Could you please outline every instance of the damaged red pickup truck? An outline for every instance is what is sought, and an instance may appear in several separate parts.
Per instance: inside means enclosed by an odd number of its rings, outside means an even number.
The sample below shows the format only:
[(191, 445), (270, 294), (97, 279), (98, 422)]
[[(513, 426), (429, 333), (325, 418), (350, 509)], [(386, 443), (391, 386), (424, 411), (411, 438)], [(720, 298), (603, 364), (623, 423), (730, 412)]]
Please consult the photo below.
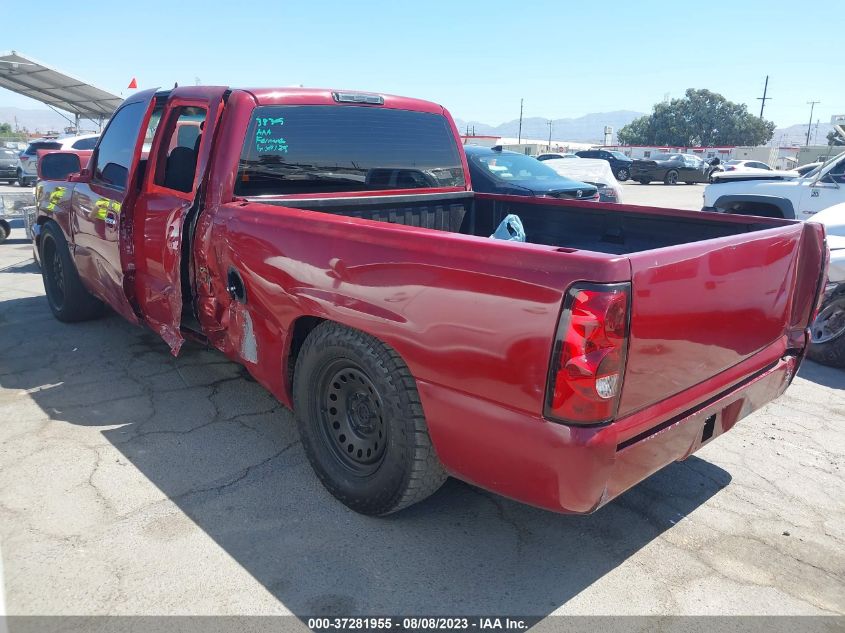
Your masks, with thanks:
[[(384, 95), (319, 90), (182, 87), (166, 92), (145, 91), (132, 96), (115, 112), (84, 170), (76, 153), (55, 152), (42, 157), (34, 241), (51, 310), (62, 322), (94, 318), (106, 304), (125, 318), (158, 332), (176, 355), (186, 337), (209, 344), (241, 364), (295, 414), (306, 454), (326, 489), (355, 511), (380, 515), (398, 510), (431, 495), (449, 475), (529, 504), (561, 512), (589, 513), (672, 461), (683, 459), (783, 392), (792, 379), (807, 347), (807, 328), (819, 298), (826, 253), (822, 226), (785, 220), (473, 192), (457, 130), (447, 110), (429, 102)], [(520, 216), (526, 243), (489, 238), (508, 213)]]

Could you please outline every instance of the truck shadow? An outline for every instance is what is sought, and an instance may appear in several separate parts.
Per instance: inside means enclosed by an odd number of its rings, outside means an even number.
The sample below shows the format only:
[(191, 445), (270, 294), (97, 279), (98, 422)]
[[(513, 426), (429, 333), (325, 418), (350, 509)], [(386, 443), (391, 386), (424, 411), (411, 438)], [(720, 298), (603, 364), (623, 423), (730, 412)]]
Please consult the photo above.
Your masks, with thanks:
[[(553, 612), (694, 511), (732, 480), (727, 471), (695, 457), (670, 466), (589, 517), (562, 516), (531, 508), (452, 480), (430, 499), (399, 514), (376, 520), (349, 511), (322, 489), (303, 455), (291, 415), (255, 382), (244, 378), (239, 367), (215, 352), (188, 345), (177, 360), (155, 336), (113, 317), (73, 326), (54, 321), (42, 296), (0, 302), (0, 385), (7, 389), (23, 389), (52, 420), (102, 429), (101, 434), (159, 490), (288, 609), (301, 618), (313, 615), (504, 613), (543, 616)], [(116, 483), (122, 480), (109, 459), (96, 466), (99, 493), (111, 499), (113, 515), (109, 525), (92, 525), (92, 539), (143, 526), (145, 535), (162, 514), (142, 512), (149, 499), (136, 502)], [(163, 574), (167, 561), (154, 557)], [(155, 540), (140, 547), (158, 548)]]
[(814, 382), (820, 385), (835, 389), (841, 390), (845, 389), (845, 370), (838, 368), (822, 365), (806, 359), (802, 364), (798, 373), (798, 377)]

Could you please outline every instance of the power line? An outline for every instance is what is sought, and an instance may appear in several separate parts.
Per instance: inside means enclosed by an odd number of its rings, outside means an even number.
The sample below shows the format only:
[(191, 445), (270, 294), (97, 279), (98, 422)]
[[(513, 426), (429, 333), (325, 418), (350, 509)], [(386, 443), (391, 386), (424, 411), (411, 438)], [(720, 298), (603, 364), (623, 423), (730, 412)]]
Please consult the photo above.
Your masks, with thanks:
[(807, 104), (811, 105), (810, 117), (809, 121), (807, 134), (806, 141), (806, 146), (809, 146), (812, 125), (813, 111), (815, 105), (821, 103), (820, 101), (808, 101)]

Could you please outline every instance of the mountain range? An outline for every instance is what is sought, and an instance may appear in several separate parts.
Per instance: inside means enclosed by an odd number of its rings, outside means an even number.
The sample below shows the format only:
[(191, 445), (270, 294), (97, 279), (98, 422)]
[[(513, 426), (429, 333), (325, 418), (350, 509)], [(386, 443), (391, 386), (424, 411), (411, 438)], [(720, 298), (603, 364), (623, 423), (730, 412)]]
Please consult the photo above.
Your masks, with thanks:
[[(600, 144), (603, 140), (603, 130), (606, 125), (613, 127), (615, 133), (622, 127), (643, 114), (635, 111), (620, 110), (604, 113), (591, 113), (581, 117), (556, 119), (552, 121), (552, 140)], [(0, 110), (0, 123), (6, 122), (31, 131), (46, 132), (50, 130), (61, 131), (70, 123), (55, 111), (47, 109), (7, 107), (3, 106)], [(517, 138), (520, 120), (514, 119), (495, 126), (481, 122), (456, 119), (456, 124), (461, 134), (469, 133)], [(768, 145), (775, 146), (803, 145), (806, 141), (807, 124), (797, 124), (777, 129)], [(522, 139), (547, 139), (549, 134), (548, 119), (537, 117), (526, 117), (522, 123)], [(814, 123), (811, 135), (811, 143), (826, 144), (826, 135), (833, 127), (827, 123), (818, 123), (818, 134)], [(83, 128), (88, 131), (96, 131), (96, 124), (83, 120)]]
[[(643, 114), (636, 111), (620, 110), (606, 113), (594, 113), (575, 118), (565, 118), (552, 120), (552, 140), (594, 143), (603, 143), (604, 126), (611, 126), (615, 132), (622, 127)], [(456, 124), (461, 134), (466, 134), (468, 129), (478, 135), (491, 135), (517, 138), (519, 130), (519, 120), (515, 119), (495, 126), (476, 121), (467, 121), (456, 118)], [(547, 139), (549, 135), (548, 119), (539, 117), (523, 117), (521, 137), (525, 139)]]

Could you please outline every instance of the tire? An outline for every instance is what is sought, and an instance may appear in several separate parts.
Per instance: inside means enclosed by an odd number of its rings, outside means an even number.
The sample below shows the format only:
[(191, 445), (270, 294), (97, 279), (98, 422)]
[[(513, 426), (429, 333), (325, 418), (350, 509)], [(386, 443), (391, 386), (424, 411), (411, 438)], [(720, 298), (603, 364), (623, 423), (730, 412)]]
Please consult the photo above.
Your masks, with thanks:
[(10, 228), (8, 224), (4, 221), (0, 220), (0, 244), (2, 244), (8, 237), (10, 233)]
[(431, 443), (415, 381), (408, 368), (396, 352), (374, 337), (332, 322), (325, 322), (314, 329), (303, 344), (295, 365), (293, 385), (294, 411), (305, 453), (324, 487), (339, 500), (354, 511), (369, 515), (386, 515), (421, 501), (438, 490), (447, 478)]
[(642, 185), (647, 185), (651, 182), (650, 181), (649, 179), (641, 178), (637, 181)]
[(678, 182), (678, 171), (673, 169), (668, 171), (664, 178), (664, 184), (669, 185), (676, 185)]
[(620, 182), (624, 182), (628, 180), (630, 176), (628, 169), (624, 168), (620, 168), (615, 175), (616, 179)]
[(22, 171), (23, 170), (19, 169), (17, 171), (17, 175), (16, 180), (17, 184), (22, 187), (25, 186), (25, 179), (23, 176)]
[(845, 287), (841, 286), (823, 306), (811, 327), (811, 342), (808, 352), (808, 357), (817, 362), (834, 367), (845, 368)]
[(63, 322), (76, 322), (88, 320), (98, 317), (103, 313), (103, 304), (86, 290), (81, 281), (74, 263), (71, 258), (66, 240), (60, 228), (53, 222), (48, 222), (42, 227), (40, 239), (40, 252), (42, 277), (49, 306), (56, 319)]

